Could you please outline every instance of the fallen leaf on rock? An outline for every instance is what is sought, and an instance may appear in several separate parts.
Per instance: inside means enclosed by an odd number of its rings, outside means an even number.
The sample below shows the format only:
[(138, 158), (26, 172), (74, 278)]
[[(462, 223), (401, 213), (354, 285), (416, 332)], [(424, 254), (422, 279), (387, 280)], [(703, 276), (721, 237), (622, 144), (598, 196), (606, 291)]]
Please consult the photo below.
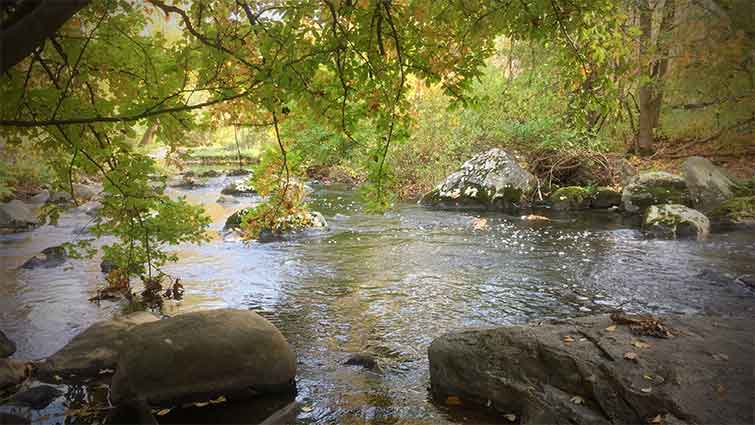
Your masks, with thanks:
[(624, 354), (624, 359), (631, 361), (637, 362), (638, 357), (637, 353), (633, 352), (628, 352)]
[(515, 422), (517, 418), (518, 417), (514, 414), (507, 414), (503, 416), (503, 417), (510, 422)]
[(604, 329), (609, 332), (614, 332), (616, 329), (616, 325), (611, 325)]
[(648, 394), (646, 393), (651, 393), (652, 391), (652, 387), (648, 387), (646, 388), (641, 388), (641, 392), (645, 393)]
[(310, 412), (314, 410), (312, 406), (303, 406), (301, 409), (302, 411), (306, 413)]
[(167, 415), (167, 414), (171, 412), (171, 409), (169, 408), (165, 408), (167, 409), (162, 409), (156, 412), (156, 415), (161, 416)]
[(637, 348), (642, 349), (650, 348), (650, 344), (644, 342), (642, 341), (636, 340), (632, 342), (631, 345)]
[(564, 336), (563, 339), (564, 343), (571, 343), (575, 341), (575, 340), (572, 336), (568, 335), (566, 336)]
[(655, 424), (661, 424), (663, 423), (663, 419), (662, 415), (659, 414), (651, 419), (650, 422), (650, 423)]
[(580, 396), (573, 396), (570, 400), (571, 402), (575, 404), (580, 405), (584, 404), (584, 399)]
[(457, 396), (448, 396), (446, 400), (446, 404), (450, 406), (457, 406), (462, 405), (462, 403), (461, 399)]
[(716, 354), (712, 354), (712, 356), (715, 360), (722, 361), (728, 361), (729, 359), (728, 355), (727, 355), (723, 353), (714, 353)]

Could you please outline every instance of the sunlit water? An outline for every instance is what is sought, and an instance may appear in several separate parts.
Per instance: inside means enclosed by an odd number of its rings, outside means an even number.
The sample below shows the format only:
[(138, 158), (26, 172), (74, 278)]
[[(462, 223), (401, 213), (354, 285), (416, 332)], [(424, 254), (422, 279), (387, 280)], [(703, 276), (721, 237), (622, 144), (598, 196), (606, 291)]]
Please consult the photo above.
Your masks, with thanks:
[[(261, 244), (218, 238), (204, 245), (178, 247), (180, 261), (165, 270), (181, 279), (187, 291), (182, 302), (167, 301), (163, 314), (224, 307), (246, 308), (258, 311), (278, 326), (292, 345), (299, 359), (298, 398), (306, 408), (299, 415), (300, 423), (439, 423), (464, 421), (466, 414), (449, 412), (429, 400), (427, 389), (429, 383), (426, 350), (432, 340), (447, 331), (469, 327), (523, 323), (535, 319), (569, 317), (611, 311), (620, 306), (623, 310), (659, 313), (701, 313), (751, 315), (755, 299), (749, 289), (734, 282), (737, 276), (755, 273), (755, 234), (744, 232), (715, 235), (706, 242), (645, 240), (615, 213), (585, 213), (556, 216), (549, 222), (532, 222), (501, 214), (485, 213), (488, 228), (474, 231), (473, 220), (478, 213), (431, 211), (406, 203), (395, 211), (380, 215), (365, 214), (352, 191), (330, 187), (315, 187), (310, 204), (328, 218), (329, 230), (308, 233), (289, 241)], [(54, 352), (89, 325), (128, 309), (123, 303), (104, 302), (99, 305), (89, 302), (102, 278), (98, 260), (71, 260), (56, 269), (18, 270), (18, 266), (44, 248), (81, 237), (79, 231), (90, 218), (75, 212), (65, 215), (57, 227), (46, 226), (29, 233), (2, 236), (0, 240), (0, 312), (1, 328), (19, 344), (18, 358), (41, 358)], [(227, 215), (259, 199), (242, 197), (240, 204), (223, 206), (215, 202), (228, 177), (210, 179), (208, 188), (174, 192), (206, 207), (214, 222), (211, 229), (219, 235)], [(377, 354), (384, 371), (377, 373), (342, 364), (351, 352), (370, 351)]]

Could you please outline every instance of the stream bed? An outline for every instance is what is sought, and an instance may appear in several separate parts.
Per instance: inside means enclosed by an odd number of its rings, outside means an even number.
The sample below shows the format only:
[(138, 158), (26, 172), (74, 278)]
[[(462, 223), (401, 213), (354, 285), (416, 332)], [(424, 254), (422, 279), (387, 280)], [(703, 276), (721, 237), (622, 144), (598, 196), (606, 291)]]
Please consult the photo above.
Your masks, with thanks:
[[(445, 332), (467, 327), (518, 324), (536, 320), (610, 312), (618, 308), (631, 312), (732, 314), (754, 316), (755, 294), (735, 281), (738, 276), (755, 274), (755, 232), (717, 233), (704, 242), (647, 240), (618, 214), (607, 211), (551, 215), (551, 221), (528, 221), (506, 214), (426, 210), (410, 202), (379, 216), (364, 213), (354, 191), (338, 186), (315, 186), (309, 204), (329, 221), (328, 230), (308, 232), (286, 242), (248, 243), (221, 236), (222, 224), (231, 213), (260, 199), (239, 197), (240, 204), (217, 204), (218, 193), (231, 177), (208, 178), (206, 188), (170, 191), (204, 205), (213, 220), (212, 229), (217, 237), (202, 246), (187, 245), (175, 248), (180, 260), (164, 270), (180, 279), (186, 290), (182, 301), (167, 300), (160, 313), (170, 315), (197, 310), (227, 307), (255, 310), (278, 326), (298, 356), (297, 399), (303, 407), (298, 416), (299, 423), (443, 424), (483, 421), (471, 412), (450, 410), (430, 400), (428, 391), (429, 379), (426, 350), (431, 341)], [(91, 217), (74, 211), (63, 216), (57, 226), (44, 226), (31, 232), (0, 236), (0, 327), (18, 346), (17, 358), (38, 359), (50, 355), (91, 324), (128, 311), (126, 303), (105, 301), (98, 305), (88, 301), (104, 278), (99, 269), (99, 259), (70, 260), (55, 269), (18, 270), (25, 260), (48, 247), (79, 238)], [(351, 354), (365, 351), (375, 353), (383, 371), (375, 372), (343, 364)], [(221, 421), (244, 423), (244, 409), (227, 409)], [(63, 411), (61, 401), (39, 414), (39, 422), (56, 423), (41, 416)], [(487, 227), (475, 229), (475, 218), (484, 217)], [(218, 422), (211, 414), (206, 420)]]

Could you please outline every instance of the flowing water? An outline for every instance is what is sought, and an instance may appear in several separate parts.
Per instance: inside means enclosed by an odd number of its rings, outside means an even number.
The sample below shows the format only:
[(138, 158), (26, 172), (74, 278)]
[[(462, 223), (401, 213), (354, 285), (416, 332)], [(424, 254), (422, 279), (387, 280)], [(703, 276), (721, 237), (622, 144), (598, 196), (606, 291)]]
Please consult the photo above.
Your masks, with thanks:
[[(299, 361), (297, 398), (304, 406), (297, 419), (301, 423), (448, 423), (473, 421), (468, 412), (450, 411), (430, 401), (426, 349), (433, 339), (446, 332), (467, 327), (517, 324), (536, 319), (571, 317), (610, 311), (618, 307), (634, 312), (675, 313), (752, 314), (755, 298), (750, 290), (736, 283), (737, 276), (755, 273), (755, 234), (748, 232), (718, 234), (703, 242), (646, 240), (615, 213), (585, 213), (555, 216), (549, 222), (531, 221), (501, 214), (425, 210), (407, 202), (395, 211), (380, 215), (364, 214), (354, 193), (344, 188), (317, 186), (311, 196), (311, 206), (324, 214), (330, 224), (328, 230), (307, 233), (289, 241), (269, 243), (248, 243), (219, 236), (225, 218), (237, 209), (259, 200), (241, 197), (242, 204), (225, 206), (215, 203), (220, 190), (230, 177), (210, 178), (207, 188), (173, 192), (205, 206), (214, 221), (212, 229), (218, 236), (205, 245), (177, 247), (180, 261), (165, 270), (181, 279), (186, 291), (182, 301), (167, 301), (161, 313), (171, 315), (188, 311), (226, 307), (253, 309), (277, 325), (296, 351)], [(99, 305), (89, 302), (102, 278), (98, 260), (71, 260), (55, 269), (19, 270), (18, 266), (42, 249), (81, 237), (90, 217), (74, 211), (61, 219), (60, 225), (0, 238), (0, 327), (19, 345), (18, 358), (41, 358), (51, 354), (92, 323), (127, 311), (125, 303), (103, 302)], [(383, 368), (380, 373), (342, 364), (351, 354), (362, 351), (375, 352)], [(236, 409), (224, 422), (243, 422), (245, 413)], [(484, 217), (487, 225), (483, 230), (474, 227), (475, 217)]]

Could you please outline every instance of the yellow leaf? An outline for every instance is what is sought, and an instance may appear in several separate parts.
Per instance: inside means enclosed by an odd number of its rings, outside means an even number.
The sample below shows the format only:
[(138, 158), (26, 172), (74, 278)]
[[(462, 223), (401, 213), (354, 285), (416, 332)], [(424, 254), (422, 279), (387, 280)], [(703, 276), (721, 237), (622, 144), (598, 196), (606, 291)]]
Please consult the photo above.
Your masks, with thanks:
[(624, 354), (624, 359), (636, 362), (638, 357), (637, 353), (633, 352), (628, 352)]
[(167, 409), (162, 409), (155, 413), (157, 414), (155, 415), (162, 416), (166, 415), (171, 412), (171, 409), (169, 408), (165, 408)]
[(631, 345), (637, 348), (642, 349), (650, 348), (650, 344), (648, 344), (642, 341), (636, 340), (632, 342)]
[(209, 401), (212, 404), (217, 404), (222, 403), (227, 401), (226, 397), (222, 395), (217, 398)]
[(650, 422), (653, 424), (659, 424), (663, 423), (663, 418), (660, 414), (652, 418)]
[(614, 332), (616, 329), (616, 325), (611, 325), (604, 329), (608, 332)]
[(575, 404), (580, 405), (584, 404), (584, 399), (580, 396), (573, 396), (570, 400), (571, 402)]
[(313, 411), (313, 407), (309, 406), (304, 406), (300, 409), (305, 413)]
[(446, 404), (450, 406), (458, 406), (462, 405), (462, 403), (461, 399), (457, 396), (448, 396), (446, 400)]
[(503, 417), (510, 422), (515, 422), (517, 418), (518, 417), (514, 414), (507, 414), (503, 416)]

